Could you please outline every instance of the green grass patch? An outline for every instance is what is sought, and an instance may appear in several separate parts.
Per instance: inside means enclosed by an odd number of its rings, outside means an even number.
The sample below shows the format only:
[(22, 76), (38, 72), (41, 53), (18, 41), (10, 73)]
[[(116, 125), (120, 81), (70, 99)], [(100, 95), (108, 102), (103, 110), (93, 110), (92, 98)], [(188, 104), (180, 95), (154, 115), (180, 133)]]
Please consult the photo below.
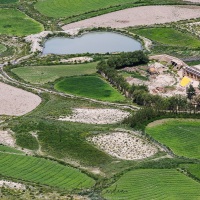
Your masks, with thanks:
[(0, 9), (0, 34), (2, 34), (14, 36), (23, 36), (40, 32), (43, 30), (43, 26), (39, 23), (29, 17), (23, 13), (18, 10), (14, 9)]
[(119, 73), (125, 78), (130, 77), (131, 75), (131, 77), (139, 79), (144, 81), (148, 81), (149, 80), (148, 77), (144, 76), (137, 72), (127, 72), (123, 71)]
[(20, 134), (16, 134), (16, 144), (22, 147), (23, 148), (24, 148), (32, 150), (37, 150), (39, 147), (39, 145), (36, 138), (29, 133), (18, 133)]
[(200, 180), (200, 164), (183, 164), (179, 166), (184, 169), (185, 169), (191, 174)]
[(114, 128), (118, 125), (97, 125), (76, 123), (68, 122), (64, 122), (57, 120), (60, 116), (65, 116), (71, 113), (71, 109), (76, 108), (101, 108), (107, 106), (85, 101), (81, 101), (77, 99), (63, 98), (58, 96), (50, 95), (43, 96), (44, 101), (41, 105), (28, 115), (23, 117), (17, 118), (11, 121), (8, 126), (15, 134), (18, 139), (19, 143), (23, 146), (27, 145), (28, 141), (17, 135), (24, 135), (31, 132), (37, 132), (38, 140), (42, 151), (45, 155), (49, 155), (59, 159), (71, 159), (90, 166), (103, 166), (107, 163), (112, 162), (112, 158), (103, 152), (96, 148), (91, 144), (86, 141), (85, 137), (91, 133), (92, 136), (93, 132), (108, 132), (110, 128)]
[(4, 45), (0, 44), (0, 54), (6, 51), (7, 49)]
[(15, 3), (19, 1), (17, 0), (0, 0), (0, 4), (6, 4)]
[(103, 195), (106, 199), (110, 200), (117, 199), (129, 199), (134, 200), (141, 199), (150, 200), (154, 199), (158, 200), (169, 199), (183, 200), (189, 199), (193, 200), (200, 199), (200, 184), (188, 177), (182, 174), (174, 169), (142, 169), (138, 170), (134, 170), (129, 172), (125, 174), (115, 183), (108, 188), (103, 191)]
[(48, 82), (52, 82), (61, 77), (66, 77), (82, 75), (88, 74), (92, 74), (96, 72), (96, 62), (92, 62), (94, 63), (79, 64), (67, 65), (62, 65), (42, 66), (34, 66), (20, 67), (12, 69), (13, 74), (14, 73), (22, 79), (33, 84), (43, 84)]
[(111, 6), (115, 6), (120, 4), (133, 3), (137, 1), (135, 0), (112, 0), (108, 1), (102, 0), (72, 0), (74, 1), (66, 0), (40, 0), (35, 4), (35, 8), (44, 15), (50, 17), (58, 18), (65, 17), (69, 17), (74, 15), (78, 15), (96, 10), (108, 8)]
[(72, 77), (66, 78), (60, 81), (55, 84), (55, 89), (62, 92), (76, 95), (95, 99), (100, 100), (112, 102), (120, 102), (125, 100), (125, 97), (120, 94), (120, 93), (109, 84), (108, 83), (97, 76), (78, 76), (76, 77)]
[(40, 184), (59, 188), (69, 190), (76, 188), (89, 188), (94, 185), (95, 181), (86, 175), (82, 173), (78, 170), (71, 167), (61, 165), (56, 162), (48, 160), (41, 158), (32, 157), (28, 156), (18, 155), (3, 153), (0, 152), (0, 174), (4, 176), (8, 176), (14, 178), (22, 180), (29, 181)]
[(23, 154), (23, 152), (19, 150), (17, 150), (14, 148), (8, 146), (0, 145), (0, 152), (4, 152), (13, 153)]
[(133, 32), (137, 34), (145, 37), (156, 42), (166, 45), (173, 46), (185, 47), (192, 48), (199, 48), (200, 46), (200, 40), (194, 36), (189, 34), (190, 33), (181, 32), (172, 28), (149, 28), (139, 29), (135, 30), (130, 28), (129, 31)]
[(146, 132), (156, 140), (165, 145), (169, 147), (176, 155), (190, 158), (194, 158), (199, 159), (200, 157), (200, 122), (199, 120), (184, 120), (172, 119), (174, 120), (163, 121), (165, 122), (159, 124), (159, 120), (157, 125), (150, 127), (150, 126), (146, 128)]

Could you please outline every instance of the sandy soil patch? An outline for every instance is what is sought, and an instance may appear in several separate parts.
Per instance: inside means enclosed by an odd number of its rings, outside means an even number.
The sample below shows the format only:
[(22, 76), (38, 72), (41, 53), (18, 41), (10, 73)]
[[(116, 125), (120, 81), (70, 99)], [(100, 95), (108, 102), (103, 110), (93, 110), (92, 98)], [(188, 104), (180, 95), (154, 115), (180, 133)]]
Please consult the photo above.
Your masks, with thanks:
[(102, 150), (114, 157), (116, 157), (120, 159), (129, 160), (143, 159), (149, 157), (153, 155), (157, 152), (157, 148), (145, 140), (135, 135), (133, 135), (126, 133), (118, 132), (114, 132), (116, 133), (104, 134), (88, 138), (88, 142), (89, 141), (96, 145)]
[(38, 96), (29, 92), (14, 87), (0, 82), (0, 103), (1, 101), (0, 108), (0, 115), (4, 115), (19, 116), (23, 115), (31, 111), (37, 107), (41, 102), (41, 98)]
[(15, 147), (15, 140), (12, 135), (12, 134), (7, 131), (1, 131), (0, 129), (0, 144), (7, 145), (8, 146)]
[(127, 9), (106, 14), (77, 22), (66, 25), (62, 27), (63, 30), (74, 29), (78, 28), (99, 27), (103, 27), (122, 28), (131, 26), (146, 25), (159, 24), (178, 21), (183, 20), (200, 17), (200, 7), (194, 6), (145, 6), (143, 7), (138, 7)]
[(115, 109), (87, 109), (77, 108), (73, 110), (73, 114), (71, 116), (61, 117), (58, 119), (64, 121), (78, 122), (90, 124), (111, 124), (119, 122), (130, 115), (130, 113), (121, 110)]
[(200, 123), (200, 119), (181, 119), (183, 118), (176, 119), (172, 118), (169, 118), (165, 119), (157, 120), (148, 124), (147, 127), (152, 127), (165, 124), (166, 122), (173, 121), (187, 121), (185, 122), (190, 121), (199, 121)]
[(196, 3), (200, 3), (200, 0), (183, 0), (186, 1)]
[(83, 57), (77, 57), (66, 59), (61, 59), (60, 62), (63, 63), (77, 63), (92, 62), (93, 60), (93, 58), (85, 56)]
[(26, 186), (20, 183), (12, 182), (13, 181), (0, 180), (0, 187), (5, 187), (13, 189), (24, 190), (26, 189)]

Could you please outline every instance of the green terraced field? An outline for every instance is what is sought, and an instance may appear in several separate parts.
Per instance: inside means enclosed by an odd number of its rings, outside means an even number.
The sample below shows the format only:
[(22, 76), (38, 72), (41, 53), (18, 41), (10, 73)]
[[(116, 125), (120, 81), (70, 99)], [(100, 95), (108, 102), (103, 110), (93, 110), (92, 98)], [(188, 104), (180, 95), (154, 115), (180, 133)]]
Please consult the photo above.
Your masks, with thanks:
[(4, 34), (14, 36), (23, 36), (40, 32), (43, 30), (43, 26), (39, 23), (29, 17), (23, 13), (15, 9), (0, 9), (0, 34)]
[(200, 180), (200, 164), (186, 164), (188, 165), (184, 164), (179, 166), (184, 169), (185, 169), (190, 173)]
[(62, 65), (42, 66), (31, 66), (14, 68), (12, 71), (14, 73), (18, 76), (26, 81), (35, 84), (33, 83), (43, 84), (48, 82), (52, 82), (61, 77), (77, 76), (79, 75), (92, 74), (96, 72), (96, 62), (92, 63), (81, 64), (67, 65)]
[(166, 45), (173, 46), (179, 46), (183, 47), (196, 48), (200, 47), (200, 39), (199, 39), (188, 33), (183, 33), (172, 28), (146, 28), (144, 29), (137, 29), (139, 30), (129, 29), (129, 30), (137, 34), (145, 37), (156, 42)]
[(33, 157), (27, 156), (10, 154), (4, 153), (0, 153), (0, 173), (1, 175), (32, 182), (44, 185), (48, 185), (53, 187), (57, 187), (62, 189), (69, 190), (76, 188), (89, 188), (94, 185), (95, 181), (93, 179), (82, 173), (78, 170), (71, 167), (61, 165), (55, 162), (40, 158)]
[(4, 45), (0, 44), (0, 54), (5, 51), (7, 50), (5, 49), (7, 49)]
[(169, 147), (176, 155), (191, 158), (195, 158), (200, 159), (200, 142), (199, 144), (200, 138), (200, 120), (184, 120), (172, 119), (174, 120), (169, 120), (164, 122), (161, 124), (159, 124), (159, 120), (157, 125), (150, 127), (147, 126), (146, 131), (146, 132), (156, 140), (165, 145)]
[(55, 84), (55, 89), (62, 92), (76, 95), (80, 96), (87, 97), (99, 100), (114, 102), (118, 102), (126, 100), (124, 96), (123, 96), (115, 89), (105, 81), (100, 78), (97, 76), (78, 76), (76, 77), (72, 77), (66, 78), (60, 81)]
[(158, 200), (162, 200), (166, 199), (167, 200), (195, 200), (200, 199), (200, 184), (192, 179), (186, 176), (174, 169), (140, 169), (138, 170), (134, 170), (129, 172), (125, 174), (115, 183), (108, 188), (103, 191), (103, 197), (109, 200), (119, 199), (128, 200), (137, 200), (141, 199), (150, 200), (154, 199)]
[(56, 18), (74, 16), (72, 15), (77, 15), (96, 10), (105, 8), (109, 8), (110, 6), (114, 6), (122, 4), (131, 3), (133, 3), (137, 1), (135, 0), (111, 0), (107, 1), (103, 0), (72, 0), (74, 1), (68, 0), (40, 0), (35, 4), (35, 8), (44, 15), (47, 16)]
[(0, 145), (0, 152), (5, 152), (14, 153), (23, 154), (23, 152), (15, 149), (14, 148), (2, 145)]

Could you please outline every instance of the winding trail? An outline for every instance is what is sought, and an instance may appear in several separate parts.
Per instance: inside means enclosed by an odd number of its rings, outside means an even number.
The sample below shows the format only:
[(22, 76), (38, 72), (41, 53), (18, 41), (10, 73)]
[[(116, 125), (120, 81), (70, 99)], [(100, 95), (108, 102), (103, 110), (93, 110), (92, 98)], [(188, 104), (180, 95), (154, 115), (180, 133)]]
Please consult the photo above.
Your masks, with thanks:
[[(39, 94), (42, 93), (46, 92), (54, 95), (58, 95), (63, 97), (68, 98), (76, 99), (85, 100), (96, 103), (103, 104), (101, 105), (115, 106), (119, 108), (125, 109), (129, 109), (133, 111), (140, 109), (139, 107), (131, 105), (126, 104), (114, 103), (106, 102), (93, 99), (84, 97), (80, 97), (75, 95), (60, 93), (62, 92), (57, 92), (52, 90), (39, 87), (34, 87), (31, 85), (24, 83), (21, 82), (14, 79), (7, 74), (3, 69), (4, 65), (1, 64), (0, 67), (0, 72), (4, 81), (8, 81), (7, 82), (21, 87), (21, 86), (25, 88), (30, 90), (30, 89), (34, 91)], [(15, 64), (17, 64), (19, 63), (19, 59), (18, 61), (15, 61)]]

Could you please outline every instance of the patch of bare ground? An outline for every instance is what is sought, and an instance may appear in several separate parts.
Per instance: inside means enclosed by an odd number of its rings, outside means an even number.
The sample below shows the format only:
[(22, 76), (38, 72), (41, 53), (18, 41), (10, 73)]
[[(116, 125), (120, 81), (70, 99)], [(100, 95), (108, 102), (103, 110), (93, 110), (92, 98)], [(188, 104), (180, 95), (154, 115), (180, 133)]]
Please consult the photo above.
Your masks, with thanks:
[(0, 115), (19, 116), (23, 115), (31, 111), (37, 107), (41, 102), (41, 98), (38, 96), (29, 92), (23, 90), (0, 82), (0, 100), (1, 104), (0, 105)]
[(168, 118), (166, 119), (157, 120), (148, 124), (147, 127), (154, 127), (155, 126), (164, 124), (169, 121), (175, 121), (173, 120), (179, 121), (177, 120), (185, 121), (183, 120), (188, 121), (199, 121), (200, 123), (200, 119), (188, 119), (190, 118), (186, 119), (183, 119), (179, 118), (181, 119)]
[(139, 7), (131, 8), (106, 14), (88, 19), (66, 25), (61, 28), (64, 30), (75, 29), (79, 28), (98, 27), (102, 27), (123, 28), (133, 26), (147, 25), (160, 24), (166, 23), (195, 18), (199, 18), (200, 16), (200, 7), (196, 6), (142, 6), (144, 7)]
[(26, 188), (26, 186), (20, 183), (18, 183), (10, 181), (4, 180), (0, 180), (0, 188), (3, 187), (10, 188), (10, 189), (25, 190)]
[(90, 136), (87, 140), (92, 143), (105, 152), (114, 157), (125, 160), (132, 160), (143, 159), (154, 155), (158, 150), (156, 147), (146, 140), (139, 137), (138, 136), (123, 132), (113, 132), (115, 133), (103, 134), (97, 136), (91, 137)]
[(15, 140), (11, 133), (7, 131), (1, 131), (0, 129), (0, 144), (2, 144), (8, 146), (14, 147), (15, 145)]
[(196, 3), (200, 3), (200, 0), (183, 0), (186, 1)]
[(71, 116), (61, 117), (60, 116), (59, 120), (64, 121), (78, 122), (82, 123), (93, 124), (111, 124), (119, 122), (130, 115), (130, 113), (117, 109), (89, 109), (77, 108), (73, 110), (73, 114)]

